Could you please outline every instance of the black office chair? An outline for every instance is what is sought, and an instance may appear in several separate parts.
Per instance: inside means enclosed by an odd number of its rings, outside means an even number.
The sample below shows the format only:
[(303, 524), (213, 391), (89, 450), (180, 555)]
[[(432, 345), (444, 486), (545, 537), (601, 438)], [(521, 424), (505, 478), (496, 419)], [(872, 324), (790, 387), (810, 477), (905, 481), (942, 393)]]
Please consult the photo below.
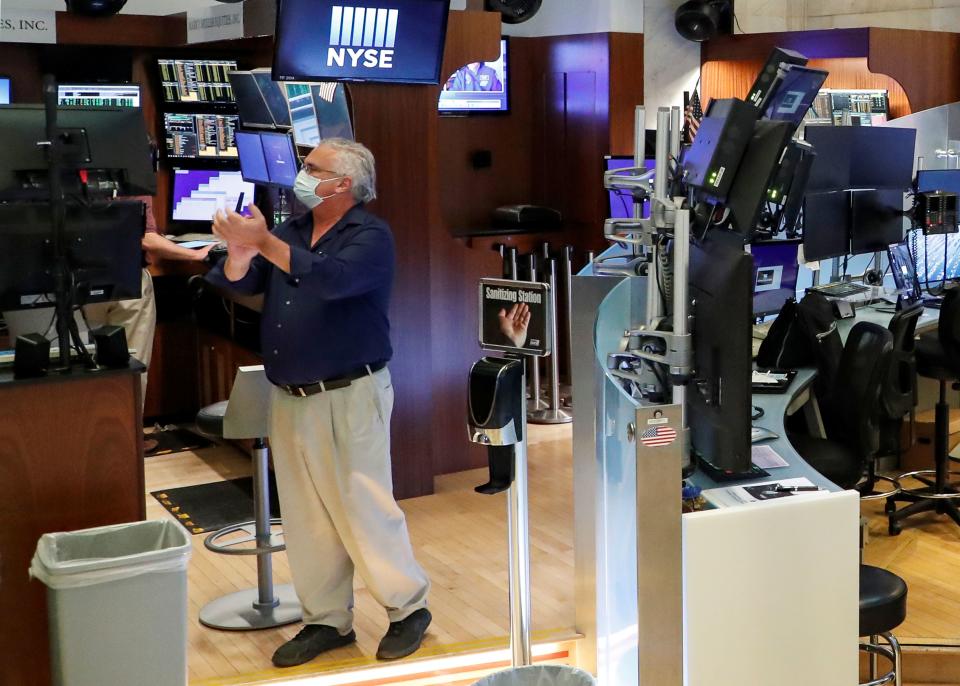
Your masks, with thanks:
[[(900, 475), (900, 481), (912, 477), (924, 484), (923, 488), (907, 489), (888, 499), (889, 534), (894, 535), (900, 534), (902, 521), (915, 514), (925, 512), (934, 512), (947, 515), (960, 526), (960, 511), (955, 501), (960, 498), (960, 493), (955, 485), (948, 482), (949, 473), (948, 466), (949, 405), (946, 396), (948, 383), (956, 384), (960, 377), (960, 289), (948, 290), (942, 303), (937, 331), (922, 334), (917, 341), (915, 350), (917, 373), (921, 376), (939, 381), (939, 399), (935, 409), (934, 470), (921, 470)], [(895, 502), (907, 502), (912, 503), (901, 509), (896, 510)]]
[[(897, 312), (890, 321), (888, 329), (893, 336), (893, 347), (885, 383), (880, 396), (880, 416), (879, 455), (895, 455), (899, 461), (902, 450), (901, 442), (903, 417), (912, 411), (917, 403), (915, 344), (915, 333), (917, 322), (923, 312), (923, 304), (918, 303)], [(860, 491), (867, 494), (863, 499), (876, 499), (888, 497), (898, 491), (900, 487), (897, 479), (878, 475), (876, 471), (876, 459), (868, 462), (866, 479)], [(877, 480), (892, 483), (893, 491), (876, 492), (875, 486)]]
[[(883, 684), (892, 684), (900, 686), (902, 677), (901, 668), (901, 652), (899, 643), (891, 632), (904, 621), (906, 614), (906, 603), (908, 590), (905, 582), (898, 575), (883, 569), (867, 565), (860, 565), (859, 615), (859, 635), (869, 637), (868, 643), (860, 643), (859, 648), (869, 654), (869, 681), (860, 686), (879, 686)], [(877, 656), (884, 656), (891, 664), (891, 670), (881, 676), (877, 675)], [(887, 646), (882, 645), (879, 640), (880, 636), (886, 641)]]
[(789, 439), (794, 447), (813, 468), (842, 488), (854, 488), (860, 481), (866, 467), (874, 458), (879, 446), (880, 396), (886, 379), (893, 346), (893, 336), (887, 328), (868, 322), (860, 322), (853, 327), (844, 346), (833, 386), (824, 399), (823, 416), (827, 439), (801, 434), (790, 434)]

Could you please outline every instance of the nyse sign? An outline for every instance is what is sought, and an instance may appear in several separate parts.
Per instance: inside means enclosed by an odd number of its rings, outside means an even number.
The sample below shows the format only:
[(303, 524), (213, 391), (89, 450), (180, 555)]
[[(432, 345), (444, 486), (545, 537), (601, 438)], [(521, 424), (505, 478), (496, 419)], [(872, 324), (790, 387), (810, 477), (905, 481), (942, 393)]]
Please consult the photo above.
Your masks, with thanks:
[(361, 66), (368, 68), (392, 69), (399, 14), (397, 9), (371, 8), (344, 6), (332, 6), (331, 24), (327, 62), (328, 67), (348, 65), (354, 68)]
[(0, 42), (37, 43), (52, 44), (56, 43), (56, 15), (55, 11), (28, 10), (13, 8), (4, 8), (0, 4)]

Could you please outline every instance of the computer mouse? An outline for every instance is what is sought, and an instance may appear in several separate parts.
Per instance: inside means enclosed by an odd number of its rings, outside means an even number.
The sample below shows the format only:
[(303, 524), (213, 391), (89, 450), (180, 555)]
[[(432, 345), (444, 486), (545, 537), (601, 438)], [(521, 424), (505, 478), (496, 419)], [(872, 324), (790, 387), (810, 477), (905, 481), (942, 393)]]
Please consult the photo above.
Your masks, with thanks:
[(768, 429), (754, 426), (751, 429), (751, 443), (754, 443), (762, 441), (780, 438), (778, 434)]

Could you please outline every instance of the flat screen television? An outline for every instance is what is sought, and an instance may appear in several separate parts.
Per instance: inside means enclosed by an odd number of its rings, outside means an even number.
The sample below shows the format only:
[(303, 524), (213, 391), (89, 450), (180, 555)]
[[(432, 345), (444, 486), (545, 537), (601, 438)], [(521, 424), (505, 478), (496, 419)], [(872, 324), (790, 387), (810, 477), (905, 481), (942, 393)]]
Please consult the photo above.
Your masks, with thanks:
[(273, 74), (276, 81), (347, 81), (439, 84), (450, 0), (365, 0), (359, 5), (346, 0), (283, 0), (278, 8)]
[(228, 76), (228, 72), (237, 70), (236, 60), (220, 59), (159, 59), (158, 64), (160, 69), (163, 98), (166, 103), (210, 104), (223, 103), (231, 104), (235, 102), (234, 95)]
[(438, 108), (443, 114), (501, 113), (509, 111), (509, 80), (508, 43), (506, 39), (501, 39), (501, 49), (499, 58), (492, 62), (478, 62), (469, 64), (459, 69), (447, 79), (440, 94)]
[(98, 107), (141, 107), (141, 92), (139, 84), (58, 84), (58, 105), (63, 106)]
[(171, 218), (176, 222), (199, 222), (210, 223), (218, 210), (228, 209), (234, 210), (242, 193), (244, 208), (254, 201), (255, 185), (243, 179), (241, 172), (236, 171), (173, 168)]
[(234, 137), (238, 122), (238, 115), (164, 113), (166, 155), (170, 158), (189, 158), (203, 159), (216, 158), (237, 160), (238, 155)]

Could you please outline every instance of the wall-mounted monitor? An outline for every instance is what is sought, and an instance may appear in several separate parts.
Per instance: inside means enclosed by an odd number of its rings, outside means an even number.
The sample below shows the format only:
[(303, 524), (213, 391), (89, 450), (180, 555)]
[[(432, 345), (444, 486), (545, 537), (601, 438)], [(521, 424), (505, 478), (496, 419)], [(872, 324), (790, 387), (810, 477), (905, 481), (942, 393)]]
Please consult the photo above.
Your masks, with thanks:
[(228, 72), (237, 70), (236, 60), (170, 59), (158, 59), (161, 77), (163, 96), (165, 103), (210, 104), (231, 104), (235, 102), (234, 95), (228, 76)]
[(312, 84), (302, 83), (289, 83), (283, 84), (286, 95), (295, 144), (314, 148), (324, 139), (336, 137), (354, 139), (349, 109), (344, 85), (333, 82)]
[(441, 113), (454, 114), (505, 112), (509, 111), (509, 96), (508, 43), (506, 39), (501, 39), (501, 51), (497, 61), (471, 63), (458, 70), (447, 79), (440, 94), (438, 109)]
[(204, 114), (187, 114), (165, 113), (164, 118), (166, 149), (167, 156), (171, 158), (210, 158), (237, 159), (238, 155), (234, 137), (238, 122), (238, 115)]
[(177, 222), (211, 222), (217, 210), (229, 209), (234, 210), (242, 193), (244, 207), (254, 202), (255, 184), (244, 181), (240, 171), (188, 169), (174, 168), (172, 190), (173, 194), (171, 218)]
[(278, 11), (273, 76), (276, 81), (351, 81), (439, 84), (450, 0), (364, 0), (358, 3), (350, 0), (283, 0)]
[(58, 84), (58, 105), (63, 106), (98, 107), (141, 107), (141, 92), (139, 84)]
[(11, 103), (11, 81), (9, 77), (4, 77), (0, 76), (0, 105), (6, 105)]

